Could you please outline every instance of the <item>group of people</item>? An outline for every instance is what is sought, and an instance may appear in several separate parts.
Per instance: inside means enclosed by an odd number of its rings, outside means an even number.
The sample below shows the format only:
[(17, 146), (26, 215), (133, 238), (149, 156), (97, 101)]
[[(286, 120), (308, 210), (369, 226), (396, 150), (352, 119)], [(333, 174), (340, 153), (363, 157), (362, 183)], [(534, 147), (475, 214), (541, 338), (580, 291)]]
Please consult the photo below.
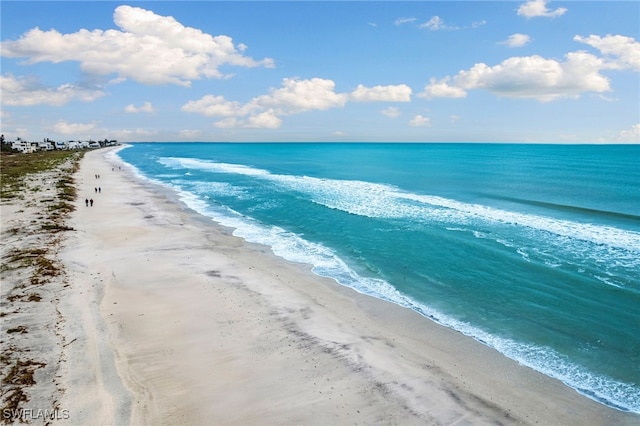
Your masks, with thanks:
[[(94, 203), (94, 202), (93, 198), (87, 199), (89, 198), (85, 198), (85, 204), (87, 207), (90, 206), (92, 207)], [(95, 187), (94, 190), (95, 193), (101, 193), (101, 187)], [(94, 175), (95, 179), (100, 179), (100, 175), (98, 174), (96, 174)]]

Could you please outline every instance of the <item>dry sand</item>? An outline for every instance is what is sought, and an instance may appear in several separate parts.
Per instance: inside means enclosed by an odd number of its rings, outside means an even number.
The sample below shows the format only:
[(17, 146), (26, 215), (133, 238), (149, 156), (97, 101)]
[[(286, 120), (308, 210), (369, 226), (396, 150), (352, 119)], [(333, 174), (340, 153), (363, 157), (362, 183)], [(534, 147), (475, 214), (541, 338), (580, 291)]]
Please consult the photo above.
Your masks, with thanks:
[[(64, 361), (59, 373), (64, 391), (58, 405), (69, 417), (55, 422), (80, 425), (95, 424), (271, 425), (330, 424), (528, 424), (607, 425), (638, 424), (640, 416), (611, 409), (578, 394), (561, 383), (522, 366), (474, 340), (436, 324), (407, 309), (359, 294), (311, 273), (305, 265), (288, 263), (272, 254), (267, 247), (245, 243), (228, 230), (192, 212), (170, 191), (138, 179), (104, 149), (87, 153), (75, 178), (80, 197), (68, 225), (77, 230), (68, 233), (60, 253), (71, 288), (58, 304), (64, 320)], [(85, 197), (94, 199), (94, 207), (85, 207)]]

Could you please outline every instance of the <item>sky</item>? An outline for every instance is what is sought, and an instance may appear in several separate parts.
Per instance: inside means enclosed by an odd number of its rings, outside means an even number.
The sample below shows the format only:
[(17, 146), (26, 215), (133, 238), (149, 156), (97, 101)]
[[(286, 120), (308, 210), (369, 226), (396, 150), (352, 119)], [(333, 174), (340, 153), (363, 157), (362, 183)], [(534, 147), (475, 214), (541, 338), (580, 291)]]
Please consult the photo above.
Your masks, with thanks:
[(7, 140), (92, 140), (115, 139), (121, 142), (152, 141), (325, 141), (591, 143), (640, 143), (640, 1), (320, 1), (154, 1), (132, 2), (90, 1), (5, 1), (0, 2), (1, 30), (1, 131)]

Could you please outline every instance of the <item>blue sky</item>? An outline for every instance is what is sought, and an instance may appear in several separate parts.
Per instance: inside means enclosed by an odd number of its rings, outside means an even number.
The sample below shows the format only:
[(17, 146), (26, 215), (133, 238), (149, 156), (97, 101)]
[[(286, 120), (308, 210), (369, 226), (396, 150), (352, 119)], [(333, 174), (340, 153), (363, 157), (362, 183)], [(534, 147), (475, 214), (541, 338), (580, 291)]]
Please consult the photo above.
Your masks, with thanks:
[(108, 2), (3, 1), (1, 5), (1, 130), (7, 139), (56, 140), (117, 139), (121, 141), (466, 141), (589, 143), (640, 143), (640, 3), (636, 1), (530, 1), (353, 1), (216, 2), (212, 1)]

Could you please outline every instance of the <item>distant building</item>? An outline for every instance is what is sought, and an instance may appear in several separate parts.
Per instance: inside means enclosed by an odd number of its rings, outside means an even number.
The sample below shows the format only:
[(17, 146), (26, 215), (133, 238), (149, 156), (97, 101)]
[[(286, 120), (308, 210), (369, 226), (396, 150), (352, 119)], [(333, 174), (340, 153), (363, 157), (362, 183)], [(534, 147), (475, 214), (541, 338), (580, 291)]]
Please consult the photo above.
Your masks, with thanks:
[(37, 150), (40, 151), (49, 151), (54, 149), (53, 143), (51, 142), (43, 141), (45, 142), (38, 142), (37, 145)]
[(31, 153), (36, 152), (37, 148), (37, 144), (35, 143), (28, 142), (23, 140), (17, 140), (19, 141), (12, 142), (11, 148), (14, 150), (24, 153)]

